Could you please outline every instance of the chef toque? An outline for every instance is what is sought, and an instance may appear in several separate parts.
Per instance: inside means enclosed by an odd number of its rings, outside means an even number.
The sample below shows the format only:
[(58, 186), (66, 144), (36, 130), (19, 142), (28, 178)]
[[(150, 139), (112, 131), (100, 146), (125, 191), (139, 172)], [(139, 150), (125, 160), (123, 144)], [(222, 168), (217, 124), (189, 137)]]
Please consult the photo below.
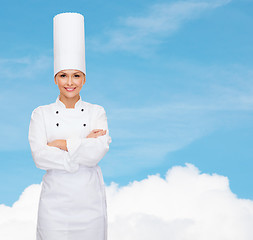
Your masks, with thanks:
[(60, 70), (71, 69), (76, 69), (81, 71), (86, 75), (85, 56), (84, 19), (83, 15), (76, 13), (72, 13), (66, 12), (68, 13), (62, 13), (55, 16), (53, 20), (54, 48), (54, 77)]

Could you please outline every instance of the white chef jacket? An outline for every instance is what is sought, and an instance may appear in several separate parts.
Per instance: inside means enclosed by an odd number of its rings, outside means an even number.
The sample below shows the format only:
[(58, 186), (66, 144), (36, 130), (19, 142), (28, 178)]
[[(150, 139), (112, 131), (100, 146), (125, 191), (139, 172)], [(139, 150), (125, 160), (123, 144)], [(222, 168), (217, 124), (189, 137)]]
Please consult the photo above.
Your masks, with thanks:
[[(112, 141), (109, 135), (106, 113), (102, 106), (82, 101), (81, 97), (76, 103), (74, 108), (66, 108), (65, 104), (59, 100), (59, 94), (56, 101), (48, 105), (39, 106), (33, 110), (29, 127), (29, 133), (28, 137), (34, 162), (38, 168), (47, 170), (43, 178), (38, 211), (36, 240), (107, 240), (107, 214), (105, 188), (101, 168), (97, 165), (109, 150), (109, 145)], [(47, 145), (47, 143), (57, 139), (66, 139), (68, 151)], [(85, 138), (94, 129), (102, 129), (107, 130), (105, 135), (94, 138)]]

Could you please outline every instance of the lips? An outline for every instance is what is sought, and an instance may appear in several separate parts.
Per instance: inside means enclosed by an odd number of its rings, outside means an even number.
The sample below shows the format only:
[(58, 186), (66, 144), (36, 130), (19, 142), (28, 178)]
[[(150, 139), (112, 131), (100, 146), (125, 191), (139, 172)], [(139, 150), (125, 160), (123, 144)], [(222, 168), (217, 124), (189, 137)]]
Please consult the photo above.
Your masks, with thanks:
[(69, 88), (63, 87), (69, 92), (71, 92), (75, 90), (76, 88), (77, 87), (73, 88)]

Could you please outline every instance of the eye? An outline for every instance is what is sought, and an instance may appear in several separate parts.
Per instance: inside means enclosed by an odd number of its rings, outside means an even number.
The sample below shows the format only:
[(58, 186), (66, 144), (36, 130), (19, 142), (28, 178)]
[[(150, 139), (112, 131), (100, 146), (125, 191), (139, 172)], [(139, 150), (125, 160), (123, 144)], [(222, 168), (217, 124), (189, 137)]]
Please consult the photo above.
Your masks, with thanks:
[(60, 77), (65, 77), (67, 75), (65, 74), (61, 74)]
[(75, 74), (74, 77), (79, 78), (81, 76), (79, 74)]

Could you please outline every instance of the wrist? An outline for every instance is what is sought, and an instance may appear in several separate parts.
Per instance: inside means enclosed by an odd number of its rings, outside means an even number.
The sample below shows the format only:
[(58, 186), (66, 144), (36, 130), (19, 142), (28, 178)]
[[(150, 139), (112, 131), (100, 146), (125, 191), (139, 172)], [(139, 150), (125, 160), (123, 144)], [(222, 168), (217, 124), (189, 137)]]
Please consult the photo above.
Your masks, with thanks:
[(66, 150), (66, 140), (61, 140), (60, 145), (59, 147), (63, 150)]

